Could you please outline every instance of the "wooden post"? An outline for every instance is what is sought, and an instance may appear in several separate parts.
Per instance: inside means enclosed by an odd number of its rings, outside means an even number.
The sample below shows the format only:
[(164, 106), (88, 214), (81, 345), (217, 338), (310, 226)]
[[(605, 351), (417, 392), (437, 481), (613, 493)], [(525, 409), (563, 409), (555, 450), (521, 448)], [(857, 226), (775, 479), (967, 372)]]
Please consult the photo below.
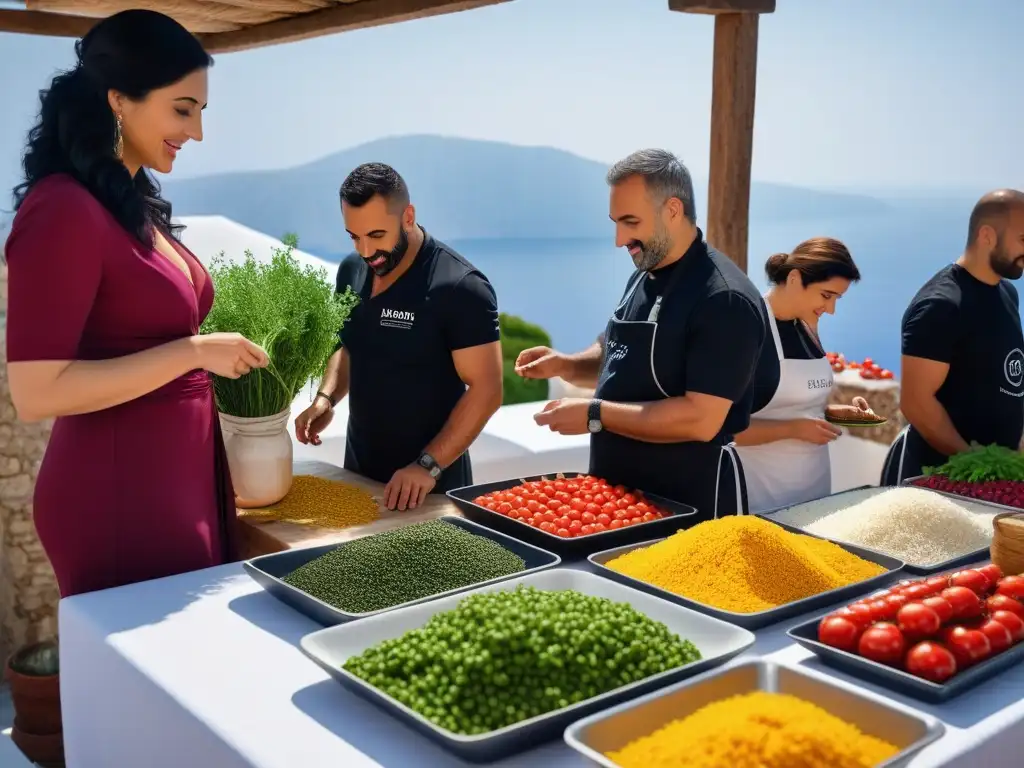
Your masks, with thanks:
[(752, 151), (755, 103), (758, 32), (758, 13), (723, 13), (715, 15), (712, 105), (710, 147), (710, 175), (708, 197), (707, 240), (746, 271), (748, 260), (748, 241)]

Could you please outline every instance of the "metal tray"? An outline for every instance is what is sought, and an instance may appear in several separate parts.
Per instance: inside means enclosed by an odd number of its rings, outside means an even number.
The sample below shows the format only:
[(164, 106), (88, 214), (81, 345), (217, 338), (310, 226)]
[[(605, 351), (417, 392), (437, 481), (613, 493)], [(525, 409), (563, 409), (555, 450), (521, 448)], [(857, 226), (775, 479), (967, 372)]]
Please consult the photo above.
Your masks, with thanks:
[(485, 585), (519, 577), (557, 566), (561, 563), (561, 557), (454, 515), (447, 515), (436, 518), (471, 533), (492, 540), (523, 559), (526, 567), (524, 571), (485, 582), (481, 582), (376, 611), (363, 613), (346, 613), (284, 582), (283, 577), (311, 561), (350, 542), (292, 550), (260, 556), (243, 563), (243, 567), (260, 586), (274, 597), (322, 625), (331, 626), (384, 613), (408, 606), (456, 594)]
[(832, 647), (818, 641), (817, 636), (818, 626), (825, 614), (793, 627), (786, 634), (803, 647), (817, 655), (825, 664), (851, 675), (917, 699), (933, 703), (940, 703), (960, 695), (984, 681), (1024, 660), (1024, 643), (1019, 643), (1000, 654), (958, 673), (944, 683), (940, 684), (920, 678), (898, 669)]
[[(789, 618), (857, 596), (875, 591), (891, 579), (892, 575), (903, 567), (903, 562), (892, 557), (864, 548), (839, 542), (833, 542), (845, 550), (865, 560), (881, 565), (887, 571), (877, 576), (763, 611), (752, 613), (738, 613), (713, 607), (676, 594), (610, 569), (607, 565), (609, 561), (634, 550), (653, 545), (665, 539), (659, 539), (622, 547), (593, 554), (588, 559), (601, 575), (623, 584), (750, 630), (759, 629)], [(815, 536), (789, 525), (765, 518), (787, 531), (821, 539), (825, 537)]]
[(826, 495), (822, 497), (804, 502), (789, 504), (760, 512), (755, 514), (772, 520), (772, 516), (787, 510), (809, 503), (840, 497), (849, 494), (879, 487), (875, 485), (861, 485)]
[[(989, 555), (989, 547), (987, 546), (933, 565), (921, 565), (905, 562), (903, 570), (910, 574), (924, 576), (932, 575), (986, 559)], [(999, 505), (976, 501), (966, 497), (925, 488), (920, 489), (965, 502), (976, 503), (983, 506), (990, 506), (1003, 509), (1010, 509)], [(776, 515), (803, 504), (795, 504), (760, 514), (763, 518), (779, 524), (792, 525), (776, 519)], [(863, 486), (823, 498), (831, 498), (856, 491), (860, 491), (872, 486)], [(804, 533), (809, 533), (798, 526), (792, 526)], [(838, 543), (845, 544), (837, 539), (831, 539)], [(880, 553), (895, 557), (888, 553)], [(883, 490), (892, 490), (891, 487)], [(903, 485), (909, 485), (906, 481)], [(1016, 511), (1024, 512), (1024, 509)]]
[(945, 733), (945, 726), (935, 718), (923, 715), (860, 689), (825, 676), (763, 660), (753, 660), (709, 672), (681, 683), (583, 719), (567, 729), (563, 738), (569, 746), (598, 765), (608, 768), (619, 767), (604, 754), (618, 750), (637, 739), (650, 734), (674, 721), (689, 716), (704, 706), (729, 697), (760, 691), (789, 694), (820, 707), (869, 735), (885, 740), (901, 750), (895, 755), (875, 768), (896, 768), (908, 765), (911, 759)]
[(581, 755), (606, 768), (619, 768), (605, 754), (622, 749), (633, 740), (650, 734), (676, 720), (681, 720), (713, 702), (732, 696), (759, 691), (790, 694), (814, 705), (858, 728), (863, 733), (883, 739), (896, 746), (900, 752), (875, 768), (896, 768), (907, 765), (913, 757), (942, 736), (946, 727), (935, 718), (919, 714), (886, 699), (837, 680), (805, 670), (779, 665), (764, 659), (756, 659), (710, 672), (633, 700), (575, 723), (565, 729), (565, 742)]
[[(301, 649), (329, 674), (352, 691), (382, 708), (409, 726), (463, 758), (475, 762), (494, 761), (534, 747), (541, 742), (558, 736), (573, 721), (583, 716), (719, 665), (750, 648), (755, 638), (751, 632), (622, 586), (588, 572), (575, 569), (558, 568), (507, 581), (363, 620), (356, 624), (337, 626), (317, 631), (302, 638)], [(381, 642), (422, 626), (435, 614), (453, 609), (469, 594), (515, 589), (520, 584), (546, 590), (572, 590), (629, 604), (652, 619), (664, 623), (670, 630), (693, 643), (705, 658), (700, 661), (658, 674), (573, 705), (483, 735), (463, 736), (439, 727), (397, 701), (341, 668), (346, 660)]]
[(548, 473), (548, 474), (459, 488), (447, 492), (448, 496), (469, 519), (562, 555), (581, 557), (598, 550), (637, 541), (649, 536), (665, 536), (696, 522), (695, 518), (697, 511), (694, 507), (641, 491), (645, 498), (671, 513), (668, 517), (619, 529), (573, 538), (562, 538), (519, 521), (491, 511), (473, 502), (476, 497), (500, 490), (509, 489), (519, 484), (549, 478), (557, 474), (568, 480), (584, 475), (578, 472)]

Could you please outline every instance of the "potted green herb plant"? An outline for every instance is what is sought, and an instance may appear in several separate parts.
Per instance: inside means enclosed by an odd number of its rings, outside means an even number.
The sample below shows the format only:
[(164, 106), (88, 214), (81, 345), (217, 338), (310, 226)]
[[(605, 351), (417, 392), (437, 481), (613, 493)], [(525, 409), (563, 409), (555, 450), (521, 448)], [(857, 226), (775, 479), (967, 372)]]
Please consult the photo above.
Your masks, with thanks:
[(292, 443), (289, 431), (290, 406), (300, 391), (316, 376), (321, 375), (337, 344), (338, 334), (358, 299), (351, 291), (338, 295), (325, 270), (301, 266), (292, 253), (298, 242), (294, 235), (286, 235), (281, 248), (275, 248), (270, 262), (260, 262), (247, 250), (243, 262), (227, 262), (222, 254), (214, 259), (209, 270), (215, 286), (215, 303), (200, 329), (203, 333), (236, 332), (261, 345), (268, 353), (269, 365), (236, 379), (214, 376), (214, 388), (238, 507), (265, 507), (282, 499), (290, 489), (292, 478)]
[(20, 648), (8, 659), (4, 673), (10, 689), (15, 718), (11, 736), (13, 742), (33, 763), (43, 766), (63, 765), (64, 754), (59, 683), (59, 649), (57, 640), (53, 639)]

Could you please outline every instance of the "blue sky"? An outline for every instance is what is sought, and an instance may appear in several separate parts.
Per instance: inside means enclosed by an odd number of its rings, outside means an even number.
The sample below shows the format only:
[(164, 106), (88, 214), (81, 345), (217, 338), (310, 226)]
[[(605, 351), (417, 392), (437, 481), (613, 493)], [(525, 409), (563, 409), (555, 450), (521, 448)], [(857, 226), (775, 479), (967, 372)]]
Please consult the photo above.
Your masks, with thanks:
[[(200, 175), (231, 170), (290, 166), (388, 134), (433, 133), (557, 147), (608, 163), (642, 145), (671, 147), (703, 178), (708, 164), (713, 19), (667, 11), (667, 0), (516, 0), (490, 8), (219, 57), (212, 73), (204, 143), (185, 147), (174, 173)], [(896, 188), (967, 189), (1024, 185), (1024, 159), (1020, 136), (1024, 115), (1020, 70), (1024, 3), (1020, 0), (778, 0), (779, 11), (762, 18), (753, 174), (756, 179), (820, 187), (877, 190)], [(16, 181), (21, 144), (36, 107), (36, 94), (56, 68), (70, 65), (72, 41), (0, 34), (0, 70), (8, 74), (0, 83), (0, 187), (7, 189)]]

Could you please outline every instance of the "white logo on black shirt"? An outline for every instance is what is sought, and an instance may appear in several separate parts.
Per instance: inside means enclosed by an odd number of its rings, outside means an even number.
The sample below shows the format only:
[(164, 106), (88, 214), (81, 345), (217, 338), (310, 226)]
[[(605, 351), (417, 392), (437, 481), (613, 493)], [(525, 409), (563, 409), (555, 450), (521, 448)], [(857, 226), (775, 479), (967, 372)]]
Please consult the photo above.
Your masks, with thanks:
[[(1014, 348), (1007, 356), (1004, 361), (1004, 375), (1009, 385), (1015, 389), (1019, 389), (1024, 381), (1024, 352), (1018, 348)], [(999, 388), (1002, 393), (1018, 397), (1024, 396), (1024, 392), (1011, 392), (1001, 387)]]
[(380, 325), (384, 327), (389, 327), (403, 329), (411, 329), (415, 321), (415, 312), (396, 310), (384, 308), (381, 311)]

